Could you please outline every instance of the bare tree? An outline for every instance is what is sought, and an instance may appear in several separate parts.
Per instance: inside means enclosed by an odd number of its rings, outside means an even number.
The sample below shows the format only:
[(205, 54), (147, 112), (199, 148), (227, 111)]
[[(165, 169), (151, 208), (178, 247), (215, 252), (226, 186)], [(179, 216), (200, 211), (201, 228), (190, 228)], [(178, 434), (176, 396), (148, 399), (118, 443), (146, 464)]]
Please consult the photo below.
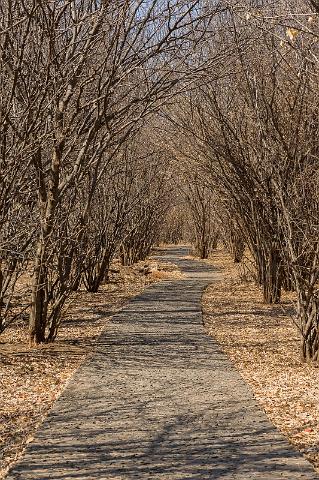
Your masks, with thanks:
[[(3, 22), (1, 45), (6, 69), (5, 73), (13, 103), (19, 111), (23, 111), (28, 129), (27, 139), (31, 142), (30, 164), (32, 165), (37, 189), (39, 226), (35, 257), (30, 322), (30, 342), (37, 343), (45, 341), (48, 321), (56, 304), (48, 290), (50, 271), (59, 271), (54, 263), (57, 240), (56, 234), (65, 206), (86, 176), (92, 167), (96, 170), (95, 185), (102, 176), (109, 159), (140, 121), (162, 103), (181, 77), (187, 78), (181, 70), (193, 47), (203, 35), (203, 28), (196, 30), (195, 26), (203, 22), (199, 1), (153, 2), (140, 1), (133, 5), (126, 2), (117, 2), (85, 0), (79, 4), (73, 0), (44, 3), (30, 0), (29, 2), (2, 2)], [(64, 276), (61, 286), (63, 293), (59, 306), (73, 283)]]
[(316, 40), (318, 36), (316, 23), (306, 2), (282, 2), (263, 2), (260, 6), (244, 4), (241, 10), (229, 10), (229, 16), (224, 18), (225, 26), (224, 34), (225, 42), (234, 46), (232, 68), (226, 68), (224, 77), (202, 85), (194, 94), (182, 96), (178, 106), (171, 110), (169, 116), (180, 138), (173, 140), (174, 149), (204, 172), (212, 188), (222, 200), (219, 212), (221, 218), (228, 216), (228, 225), (235, 225), (242, 242), (248, 246), (255, 260), (259, 282), (263, 287), (264, 299), (268, 302), (279, 302), (282, 286), (297, 289), (297, 313), (296, 322), (301, 333), (303, 358), (316, 360), (318, 356), (317, 277), (317, 194), (313, 179), (317, 177), (318, 102), (316, 92), (318, 68)]

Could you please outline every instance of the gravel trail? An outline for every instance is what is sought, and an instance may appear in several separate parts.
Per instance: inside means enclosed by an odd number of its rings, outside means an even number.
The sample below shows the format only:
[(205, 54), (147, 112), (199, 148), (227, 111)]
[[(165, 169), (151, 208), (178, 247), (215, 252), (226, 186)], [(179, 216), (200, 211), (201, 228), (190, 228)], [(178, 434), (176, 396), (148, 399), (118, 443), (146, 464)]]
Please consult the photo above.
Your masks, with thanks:
[(269, 422), (259, 407), (246, 384), (214, 341), (203, 330), (200, 300), (204, 289), (211, 281), (218, 281), (220, 274), (207, 265), (185, 259), (187, 247), (168, 249), (164, 259), (177, 264), (188, 275), (182, 279), (161, 282), (150, 287), (141, 295), (132, 300), (112, 321), (100, 338), (94, 352), (76, 373), (40, 428), (21, 461), (16, 465), (7, 478), (11, 480), (100, 479), (125, 480), (136, 479), (181, 480), (232, 479), (241, 480), (318, 479), (310, 464), (297, 453)]

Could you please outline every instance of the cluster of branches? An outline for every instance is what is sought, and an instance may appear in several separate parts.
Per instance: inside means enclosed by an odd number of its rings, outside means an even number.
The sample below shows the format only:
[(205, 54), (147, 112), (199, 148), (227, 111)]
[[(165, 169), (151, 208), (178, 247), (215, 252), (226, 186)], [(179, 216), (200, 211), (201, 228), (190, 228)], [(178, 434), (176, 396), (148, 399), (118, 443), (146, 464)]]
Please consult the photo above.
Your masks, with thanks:
[(256, 265), (258, 283), (262, 286), (265, 302), (280, 302), (282, 288), (295, 290), (297, 299), (296, 324), (301, 334), (301, 355), (304, 360), (319, 360), (319, 236), (319, 206), (318, 185), (319, 173), (318, 150), (319, 129), (318, 116), (318, 11), (316, 2), (283, 1), (243, 2), (238, 10), (229, 9), (219, 33), (220, 40), (232, 50), (232, 64), (224, 66), (224, 73), (198, 86), (196, 90), (180, 96), (179, 103), (165, 110), (164, 117), (169, 119), (167, 128), (172, 152), (178, 158), (195, 165), (203, 187), (209, 185), (215, 195), (219, 221), (225, 242), (230, 246), (238, 262), (247, 244)]
[[(256, 264), (257, 280), (263, 288), (265, 302), (279, 302), (282, 288), (295, 290), (297, 298), (297, 324), (301, 334), (303, 359), (319, 360), (319, 276), (318, 107), (318, 0), (272, 0), (232, 2), (196, 0), (49, 0), (1, 0), (0, 12), (0, 332), (17, 313), (15, 302), (30, 313), (30, 344), (55, 340), (67, 297), (81, 284), (94, 293), (107, 278), (111, 260), (117, 254), (126, 265), (147, 256), (165, 218), (169, 220), (175, 229), (174, 238), (183, 236), (183, 221), (191, 218), (195, 246), (202, 257), (206, 257), (221, 234), (239, 262), (246, 244)], [(188, 212), (175, 217), (169, 209), (173, 184)], [(20, 277), (32, 272), (29, 300), (19, 300)], [(172, 171), (179, 173), (177, 181), (170, 181)], [(175, 214), (182, 208), (174, 203)]]
[[(173, 162), (175, 175), (174, 177), (176, 190), (174, 206), (169, 209), (165, 222), (165, 227), (160, 238), (162, 242), (173, 243), (187, 242), (192, 244), (195, 255), (203, 259), (207, 259), (212, 251), (217, 247), (220, 231), (219, 220), (216, 208), (216, 196), (210, 185), (206, 185), (202, 178), (198, 173), (196, 166), (191, 162), (186, 163), (178, 156), (178, 162)], [(178, 201), (176, 204), (176, 193)]]
[(107, 276), (110, 262), (115, 254), (120, 255), (124, 263), (131, 263), (148, 254), (166, 207), (167, 162), (162, 154), (151, 147), (145, 133), (147, 118), (179, 91), (184, 90), (209, 59), (195, 56), (196, 46), (200, 44), (213, 18), (221, 8), (217, 3), (209, 9), (201, 0), (111, 0), (2, 0), (0, 7), (0, 317), (0, 332), (5, 328), (14, 311), (20, 277), (32, 271), (31, 295), (22, 308), (30, 311), (30, 344), (55, 340), (66, 298), (83, 282), (88, 290), (96, 291)]

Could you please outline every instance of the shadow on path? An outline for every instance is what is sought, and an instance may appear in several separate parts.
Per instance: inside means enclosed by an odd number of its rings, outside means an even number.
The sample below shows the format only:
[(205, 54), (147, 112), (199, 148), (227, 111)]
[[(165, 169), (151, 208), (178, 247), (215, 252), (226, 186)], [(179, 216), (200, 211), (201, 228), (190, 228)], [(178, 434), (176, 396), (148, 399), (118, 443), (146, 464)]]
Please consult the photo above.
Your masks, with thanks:
[(8, 479), (39, 479), (43, 480), (68, 479), (180, 479), (234, 479), (241, 480), (317, 479), (312, 468), (287, 442), (268, 421), (256, 403), (249, 389), (216, 343), (203, 332), (200, 301), (203, 290), (209, 283), (219, 278), (219, 273), (205, 264), (185, 259), (188, 252), (186, 247), (169, 250), (164, 259), (178, 264), (187, 275), (183, 280), (165, 281), (150, 287), (140, 296), (132, 300), (126, 308), (115, 316), (96, 344), (94, 352), (75, 375), (41, 427), (21, 462), (12, 470)]

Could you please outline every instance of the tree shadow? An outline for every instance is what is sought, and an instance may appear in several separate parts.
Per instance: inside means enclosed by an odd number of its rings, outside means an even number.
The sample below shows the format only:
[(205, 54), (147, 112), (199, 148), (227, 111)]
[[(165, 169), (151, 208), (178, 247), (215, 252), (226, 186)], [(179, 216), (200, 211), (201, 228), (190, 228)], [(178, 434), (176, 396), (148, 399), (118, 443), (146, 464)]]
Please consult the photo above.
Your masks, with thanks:
[[(234, 431), (224, 426), (223, 422), (236, 425), (242, 425), (242, 409), (232, 405), (232, 412), (218, 424), (212, 426), (205, 415), (188, 414), (178, 415), (168, 421), (163, 420), (156, 431), (151, 429), (152, 423), (141, 415), (139, 431), (132, 430), (127, 422), (135, 405), (132, 400), (116, 412), (116, 421), (112, 410), (103, 411), (99, 417), (93, 416), (89, 427), (82, 427), (88, 423), (88, 412), (76, 413), (79, 422), (68, 425), (68, 416), (54, 418), (55, 425), (60, 423), (60, 435), (51, 438), (45, 445), (40, 439), (31, 446), (27, 460), (14, 469), (8, 479), (39, 479), (44, 480), (67, 479), (120, 479), (124, 480), (137, 479), (192, 479), (196, 480), (217, 479), (249, 479), (278, 480), (284, 478), (291, 479), (314, 479), (318, 478), (302, 458), (279, 437), (274, 438), (272, 427), (257, 423), (252, 429), (242, 426)], [(140, 412), (147, 412), (149, 405), (140, 402)], [(50, 430), (50, 421), (47, 426)]]
[(114, 315), (108, 327), (100, 336), (90, 356), (77, 372), (41, 427), (21, 462), (13, 468), (7, 480), (103, 479), (205, 480), (210, 479), (286, 479), (316, 478), (311, 467), (284, 439), (269, 422), (259, 408), (248, 387), (213, 340), (204, 334), (201, 324), (200, 300), (203, 289), (212, 280), (211, 269), (205, 265), (201, 277), (156, 284), (137, 297), (121, 312)]

